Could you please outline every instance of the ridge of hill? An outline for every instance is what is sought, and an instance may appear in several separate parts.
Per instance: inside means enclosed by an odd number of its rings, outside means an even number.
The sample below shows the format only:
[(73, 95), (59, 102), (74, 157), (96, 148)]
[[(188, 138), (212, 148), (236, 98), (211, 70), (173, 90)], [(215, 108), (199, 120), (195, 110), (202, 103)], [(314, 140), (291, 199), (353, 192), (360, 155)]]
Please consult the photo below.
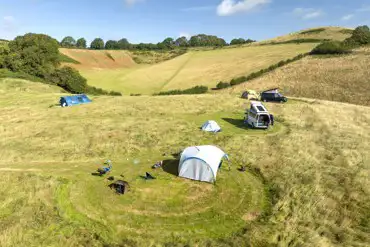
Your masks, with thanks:
[(335, 40), (342, 41), (347, 38), (351, 36), (353, 29), (346, 28), (342, 27), (318, 27), (306, 29), (296, 32), (270, 39), (251, 44), (253, 45), (257, 45), (273, 43), (282, 43), (291, 41), (308, 40)]

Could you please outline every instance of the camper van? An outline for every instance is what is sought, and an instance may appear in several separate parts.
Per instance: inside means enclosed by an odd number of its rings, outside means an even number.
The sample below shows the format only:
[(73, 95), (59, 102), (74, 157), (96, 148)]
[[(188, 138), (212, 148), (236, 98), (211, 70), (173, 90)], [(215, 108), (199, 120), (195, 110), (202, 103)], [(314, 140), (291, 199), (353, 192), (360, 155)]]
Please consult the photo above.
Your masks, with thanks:
[(261, 102), (251, 101), (251, 105), (249, 110), (247, 110), (244, 122), (253, 128), (257, 128), (266, 129), (270, 126), (271, 119), (269, 113), (265, 107)]

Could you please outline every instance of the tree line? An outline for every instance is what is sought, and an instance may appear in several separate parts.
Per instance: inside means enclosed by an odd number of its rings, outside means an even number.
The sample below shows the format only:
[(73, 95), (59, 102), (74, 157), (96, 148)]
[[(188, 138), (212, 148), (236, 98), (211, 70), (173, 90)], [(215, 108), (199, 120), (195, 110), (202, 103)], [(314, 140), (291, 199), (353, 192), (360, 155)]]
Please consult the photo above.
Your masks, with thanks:
[(16, 37), (14, 40), (10, 41), (7, 47), (0, 47), (0, 69), (4, 69), (21, 77), (29, 77), (36, 78), (42, 82), (49, 83), (59, 86), (69, 92), (74, 93), (106, 94), (111, 95), (122, 95), (118, 92), (109, 92), (102, 89), (89, 86), (86, 79), (75, 69), (70, 67), (62, 66), (60, 60), (61, 55), (59, 51), (60, 43), (56, 40), (47, 35), (29, 33), (25, 35)]
[[(158, 43), (146, 43), (132, 44), (125, 38), (118, 40), (108, 40), (106, 43), (102, 38), (97, 38), (92, 41), (89, 47), (90, 49), (101, 50), (105, 49), (108, 50), (171, 50), (177, 48), (200, 47), (221, 47), (231, 45), (238, 45), (251, 43), (256, 41), (251, 39), (245, 39), (241, 38), (233, 39), (229, 44), (223, 39), (213, 35), (200, 34), (193, 36), (189, 39), (183, 36), (176, 39), (169, 37)], [(77, 48), (84, 49), (88, 48), (86, 39), (81, 38), (76, 41), (73, 37), (67, 35), (60, 43), (61, 47), (70, 48)]]

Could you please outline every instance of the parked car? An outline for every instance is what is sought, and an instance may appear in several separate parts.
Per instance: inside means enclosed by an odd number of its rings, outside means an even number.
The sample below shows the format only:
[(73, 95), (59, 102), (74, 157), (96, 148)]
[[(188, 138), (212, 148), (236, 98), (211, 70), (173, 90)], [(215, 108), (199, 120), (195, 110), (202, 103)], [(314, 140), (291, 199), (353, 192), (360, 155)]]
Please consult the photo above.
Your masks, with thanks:
[(244, 122), (253, 128), (268, 129), (271, 123), (271, 116), (265, 107), (261, 102), (252, 101), (250, 109), (247, 110)]
[(261, 93), (261, 101), (268, 102), (279, 102), (284, 103), (282, 102), (287, 102), (287, 98), (285, 97), (280, 93), (279, 93), (278, 89), (270, 89), (272, 90), (268, 90)]

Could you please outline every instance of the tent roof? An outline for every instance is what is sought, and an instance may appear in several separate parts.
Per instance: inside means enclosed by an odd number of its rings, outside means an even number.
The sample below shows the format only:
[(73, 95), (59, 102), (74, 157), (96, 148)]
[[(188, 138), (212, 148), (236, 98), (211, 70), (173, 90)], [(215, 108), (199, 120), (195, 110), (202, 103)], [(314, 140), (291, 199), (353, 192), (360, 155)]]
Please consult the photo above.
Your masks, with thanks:
[(222, 150), (217, 147), (208, 145), (205, 146), (199, 146), (189, 147), (184, 150), (181, 155), (180, 162), (180, 167), (186, 160), (191, 159), (198, 159), (203, 161), (209, 165), (214, 175), (214, 179), (216, 177), (220, 162), (221, 162), (222, 158), (226, 157), (227, 159), (227, 156)]

